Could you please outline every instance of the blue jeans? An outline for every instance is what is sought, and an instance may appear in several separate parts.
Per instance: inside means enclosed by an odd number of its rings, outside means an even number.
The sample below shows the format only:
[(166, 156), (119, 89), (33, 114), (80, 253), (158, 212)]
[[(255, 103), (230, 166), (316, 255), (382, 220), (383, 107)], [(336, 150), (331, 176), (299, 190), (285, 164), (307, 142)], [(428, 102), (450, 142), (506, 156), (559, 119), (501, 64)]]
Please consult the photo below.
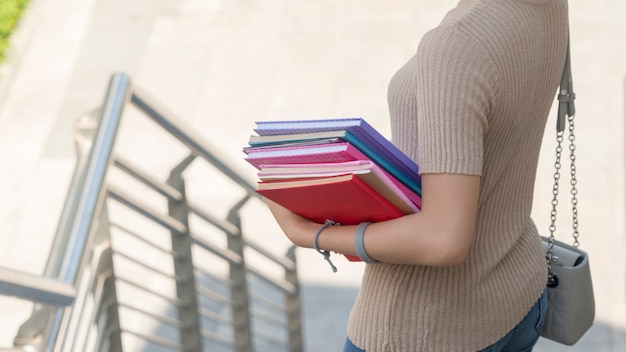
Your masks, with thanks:
[[(487, 347), (479, 352), (530, 352), (538, 340), (542, 330), (548, 303), (546, 290), (530, 311), (519, 324), (493, 345)], [(357, 347), (347, 338), (342, 352), (367, 352)]]

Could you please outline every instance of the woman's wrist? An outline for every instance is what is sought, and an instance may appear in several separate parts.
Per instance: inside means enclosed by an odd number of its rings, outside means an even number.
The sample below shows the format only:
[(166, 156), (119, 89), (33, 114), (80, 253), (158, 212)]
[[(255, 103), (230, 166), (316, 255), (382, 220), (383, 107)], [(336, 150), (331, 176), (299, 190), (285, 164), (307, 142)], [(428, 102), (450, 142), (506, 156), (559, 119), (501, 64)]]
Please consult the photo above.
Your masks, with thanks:
[(330, 226), (341, 226), (333, 221), (327, 219), (324, 224), (320, 226), (320, 227), (316, 232), (314, 236), (313, 242), (313, 246), (316, 251), (321, 254), (324, 258), (329, 264), (333, 272), (337, 272), (337, 269), (333, 263), (330, 258), (331, 252), (328, 250), (323, 250), (319, 248), (318, 242), (319, 238), (324, 230)]
[(368, 264), (373, 264), (378, 262), (370, 257), (367, 252), (365, 248), (364, 240), (365, 230), (372, 222), (361, 222), (357, 227), (354, 234), (354, 242), (355, 250), (359, 258), (364, 262)]

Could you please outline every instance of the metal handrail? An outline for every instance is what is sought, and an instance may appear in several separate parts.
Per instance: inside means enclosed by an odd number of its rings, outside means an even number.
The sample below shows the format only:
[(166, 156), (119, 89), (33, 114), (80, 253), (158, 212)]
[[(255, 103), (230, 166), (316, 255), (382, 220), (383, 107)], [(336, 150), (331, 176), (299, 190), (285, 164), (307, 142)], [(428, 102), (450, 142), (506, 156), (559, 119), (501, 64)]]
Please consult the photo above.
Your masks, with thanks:
[(75, 287), (55, 280), (0, 267), (0, 292), (6, 295), (18, 296), (25, 299), (38, 303), (57, 306), (69, 306), (74, 300), (76, 293)]
[[(45, 292), (39, 288), (45, 299), (22, 292), (18, 296), (47, 304), (59, 304), (70, 308), (55, 308), (49, 305), (35, 305), (32, 318), (20, 327), (15, 347), (26, 346), (37, 351), (51, 351), (84, 350), (91, 346), (96, 350), (123, 350), (122, 333), (173, 349), (199, 351), (202, 338), (209, 338), (238, 351), (252, 351), (252, 336), (285, 347), (290, 351), (302, 351), (297, 272), (293, 247), (284, 259), (243, 238), (239, 211), (252, 199), (260, 199), (254, 187), (212, 152), (210, 147), (174, 118), (172, 114), (152, 101), (139, 89), (131, 86), (129, 77), (120, 72), (111, 78), (103, 107), (77, 123), (77, 163), (43, 277), (40, 282), (54, 284)], [(163, 182), (112, 152), (126, 104), (132, 104), (188, 148), (191, 154), (174, 167), (167, 182)], [(186, 199), (183, 173), (195, 159), (203, 159), (245, 191), (244, 196), (230, 208), (226, 221), (219, 219)], [(211, 274), (192, 263), (192, 246), (226, 262), (230, 272), (228, 278), (221, 278), (231, 295), (226, 301), (233, 318), (217, 320), (232, 323), (232, 342), (222, 336), (216, 338), (211, 331), (200, 327), (200, 315), (212, 316), (212, 312), (200, 306), (197, 300), (218, 297), (200, 283), (195, 283), (195, 276), (210, 278)], [(162, 248), (121, 225), (109, 221), (107, 199), (114, 200), (129, 210), (168, 230), (172, 237), (172, 249)], [(128, 253), (116, 252), (111, 245), (111, 228), (117, 228), (171, 257), (174, 264), (174, 273), (153, 267)], [(163, 214), (106, 182), (109, 166), (114, 166), (168, 201), (169, 214)], [(284, 319), (267, 319), (269, 314), (250, 309), (248, 305), (257, 295), (249, 296), (247, 282), (253, 276), (284, 295)], [(176, 305), (179, 314), (177, 318), (145, 310), (133, 304), (117, 302), (117, 283), (133, 286)], [(113, 262), (115, 256), (173, 282), (176, 287), (176, 297), (151, 290), (116, 273)], [(120, 325), (118, 308), (129, 309), (153, 319), (180, 329), (180, 340), (156, 336)], [(192, 213), (227, 236), (228, 248), (215, 246), (191, 231), (188, 218)], [(244, 256), (244, 248), (254, 251), (285, 270), (285, 279), (274, 278), (255, 268), (248, 268)], [(260, 319), (286, 327), (286, 340), (250, 329), (251, 319)], [(99, 115), (96, 125), (93, 121), (95, 112)], [(89, 328), (94, 323), (97, 329)]]
[[(102, 196), (105, 176), (109, 165), (115, 139), (127, 98), (130, 81), (126, 75), (118, 74), (111, 79), (104, 105), (101, 112), (99, 124), (90, 147), (90, 151), (86, 160), (82, 178), (75, 191), (77, 202), (71, 202), (77, 205), (69, 211), (75, 210), (74, 216), (68, 218), (68, 226), (62, 223), (59, 230), (63, 232), (56, 234), (62, 238), (60, 242), (55, 241), (54, 245), (63, 248), (52, 248), (45, 272), (46, 276), (58, 277), (66, 283), (75, 284), (86, 251), (87, 241), (92, 230), (93, 221), (97, 212), (105, 200)], [(48, 331), (48, 338), (45, 344), (45, 351), (52, 351), (59, 333), (65, 310), (58, 309), (54, 315)]]
[(210, 152), (211, 148), (204, 143), (200, 142), (202, 139), (196, 136), (193, 132), (182, 125), (175, 123), (174, 114), (168, 111), (163, 107), (159, 106), (155, 101), (151, 101), (147, 98), (147, 94), (143, 93), (140, 88), (135, 87), (131, 99), (132, 103), (145, 113), (155, 122), (178, 139), (184, 144), (196, 155), (201, 157), (243, 188), (247, 191), (248, 195), (252, 197), (261, 197), (255, 191), (255, 187), (236, 172), (233, 172), (234, 168), (229, 167), (227, 163)]

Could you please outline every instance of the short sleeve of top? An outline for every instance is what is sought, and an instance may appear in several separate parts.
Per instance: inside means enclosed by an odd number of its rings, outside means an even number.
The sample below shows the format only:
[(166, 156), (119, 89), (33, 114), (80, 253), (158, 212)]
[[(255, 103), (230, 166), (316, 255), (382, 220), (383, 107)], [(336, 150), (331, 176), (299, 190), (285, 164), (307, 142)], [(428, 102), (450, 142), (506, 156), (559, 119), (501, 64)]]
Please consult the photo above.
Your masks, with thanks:
[(454, 26), (436, 28), (426, 34), (420, 42), (417, 53), (416, 86), (418, 114), (417, 119), (417, 162), (420, 167), (420, 173), (448, 173), (472, 175), (482, 175), (483, 161), (485, 153), (484, 139), (489, 127), (489, 117), (493, 112), (497, 95), (497, 70), (486, 48)]

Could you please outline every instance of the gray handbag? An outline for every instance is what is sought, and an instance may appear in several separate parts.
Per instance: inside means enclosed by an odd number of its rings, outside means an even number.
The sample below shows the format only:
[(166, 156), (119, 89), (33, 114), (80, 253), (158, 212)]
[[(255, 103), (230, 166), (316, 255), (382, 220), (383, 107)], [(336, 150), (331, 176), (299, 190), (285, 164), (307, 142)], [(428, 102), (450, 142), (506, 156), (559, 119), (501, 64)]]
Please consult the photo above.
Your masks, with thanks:
[[(574, 134), (575, 96), (572, 83), (569, 42), (568, 44), (567, 55), (560, 86), (558, 98), (559, 102), (557, 125), (557, 142), (552, 207), (551, 216), (550, 237), (542, 237), (549, 272), (547, 286), (549, 305), (542, 333), (542, 337), (567, 345), (573, 345), (580, 339), (593, 324), (595, 313), (595, 305), (588, 254), (579, 248), (579, 244), (576, 178)], [(562, 146), (566, 115), (568, 124), (569, 136), (571, 187), (573, 223), (573, 245), (569, 245), (559, 241), (555, 240), (556, 221), (561, 161)]]

